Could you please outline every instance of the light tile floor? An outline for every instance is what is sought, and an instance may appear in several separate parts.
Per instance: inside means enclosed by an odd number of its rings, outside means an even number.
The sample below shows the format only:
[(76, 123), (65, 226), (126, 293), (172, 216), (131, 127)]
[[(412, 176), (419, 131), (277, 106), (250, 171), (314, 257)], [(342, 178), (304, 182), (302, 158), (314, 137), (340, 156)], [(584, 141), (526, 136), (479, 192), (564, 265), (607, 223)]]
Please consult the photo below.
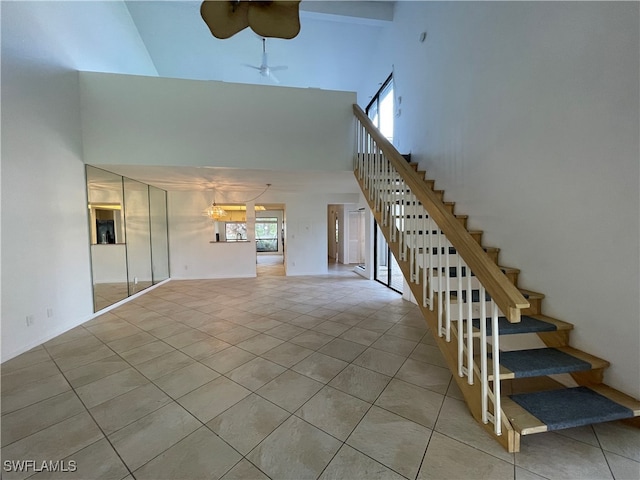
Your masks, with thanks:
[(509, 455), (472, 419), (416, 307), (376, 282), (369, 281), (335, 265), (329, 275), (312, 277), (260, 276), (254, 279), (193, 281), (171, 281), (2, 365), (2, 462), (14, 460), (74, 460), (78, 470), (65, 473), (3, 472), (3, 478), (128, 479), (397, 479), (636, 479), (640, 478), (640, 431), (617, 422), (522, 438), (522, 452)]

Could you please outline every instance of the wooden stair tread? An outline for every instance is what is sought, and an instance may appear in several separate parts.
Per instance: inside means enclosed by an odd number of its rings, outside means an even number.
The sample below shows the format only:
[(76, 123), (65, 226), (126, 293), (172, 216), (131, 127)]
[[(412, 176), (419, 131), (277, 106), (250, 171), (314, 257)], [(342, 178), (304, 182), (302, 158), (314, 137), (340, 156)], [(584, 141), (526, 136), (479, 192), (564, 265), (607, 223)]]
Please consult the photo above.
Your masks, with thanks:
[(585, 352), (569, 346), (565, 346), (563, 347), (555, 347), (559, 350), (572, 356), (577, 358), (590, 364), (593, 369), (603, 368), (607, 368), (610, 366), (610, 362)]
[(557, 430), (616, 420), (631, 418), (640, 414), (636, 410), (618, 402), (617, 398), (627, 397), (609, 387), (600, 389), (583, 387), (569, 388), (519, 394), (502, 398), (502, 408), (516, 431), (523, 435), (553, 430)]
[(512, 267), (504, 266), (500, 266), (499, 264), (499, 267), (505, 274), (510, 273), (517, 273), (517, 274), (521, 273), (520, 269)]
[(545, 322), (554, 324), (557, 330), (571, 330), (574, 328), (573, 324), (541, 314), (534, 315), (528, 315), (528, 316)]
[(519, 288), (519, 290), (523, 295), (526, 298), (536, 299), (540, 299), (540, 300), (545, 298), (545, 295), (541, 293), (532, 291), (530, 290)]
[(522, 435), (541, 433), (548, 431), (547, 426), (541, 421), (508, 397), (503, 397), (501, 400), (502, 409), (505, 415), (516, 431)]
[(620, 404), (633, 411), (635, 417), (640, 417), (640, 402), (632, 397), (621, 392), (605, 384), (601, 384), (599, 385), (593, 385), (589, 387), (591, 389), (615, 402)]

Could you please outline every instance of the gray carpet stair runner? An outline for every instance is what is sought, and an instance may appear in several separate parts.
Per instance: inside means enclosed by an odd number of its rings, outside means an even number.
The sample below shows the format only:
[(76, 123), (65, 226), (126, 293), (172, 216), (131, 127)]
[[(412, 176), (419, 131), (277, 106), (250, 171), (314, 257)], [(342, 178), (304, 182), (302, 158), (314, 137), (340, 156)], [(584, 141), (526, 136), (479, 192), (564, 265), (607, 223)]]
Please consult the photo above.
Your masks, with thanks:
[(635, 415), (633, 411), (586, 387), (576, 387), (572, 388), (510, 395), (510, 398), (546, 425), (548, 430), (557, 430), (622, 419), (631, 418)]
[[(634, 417), (633, 411), (586, 387), (570, 388), (509, 395), (511, 399), (543, 423), (550, 431)], [(592, 366), (587, 362), (554, 348), (542, 348), (500, 352), (500, 365), (511, 371), (515, 378), (536, 377), (590, 370)], [(501, 335), (541, 332), (557, 330), (556, 325), (529, 316), (523, 315), (520, 323), (511, 323), (504, 317), (499, 318), (498, 327)], [(487, 319), (487, 333), (491, 334), (491, 319)], [(481, 320), (477, 319), (472, 321), (475, 328), (479, 328)]]
[[(525, 315), (521, 315), (521, 321), (517, 323), (511, 323), (504, 317), (498, 317), (498, 327), (500, 335), (520, 334), (525, 333), (547, 332), (557, 330), (556, 325)], [(487, 335), (491, 335), (492, 330), (491, 319), (487, 317)], [(474, 328), (480, 329), (480, 319), (475, 319), (472, 321)]]
[(520, 378), (549, 375), (579, 371), (584, 371), (592, 369), (591, 364), (554, 348), (541, 348), (534, 349), (500, 352), (500, 364), (512, 372), (516, 378)]

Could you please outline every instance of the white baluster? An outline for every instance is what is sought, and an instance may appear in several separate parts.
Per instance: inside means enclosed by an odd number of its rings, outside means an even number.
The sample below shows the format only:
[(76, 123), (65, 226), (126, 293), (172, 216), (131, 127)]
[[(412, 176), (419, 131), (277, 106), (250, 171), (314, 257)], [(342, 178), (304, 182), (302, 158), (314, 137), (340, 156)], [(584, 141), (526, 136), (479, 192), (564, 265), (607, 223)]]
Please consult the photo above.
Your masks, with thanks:
[[(458, 375), (463, 378), (464, 374), (464, 341), (465, 323), (463, 315), (463, 282), (464, 280), (462, 267), (463, 263), (461, 256), (458, 254), (457, 288), (456, 290), (458, 309)], [(465, 272), (468, 273), (468, 268), (465, 268)]]
[(438, 336), (442, 338), (443, 326), (443, 313), (444, 315), (442, 292), (443, 292), (442, 283), (442, 270), (443, 266), (442, 255), (442, 232), (439, 227), (436, 227), (437, 237), (437, 278), (438, 284), (437, 288), (438, 304), (438, 309), (437, 313), (438, 319)]
[[(481, 301), (480, 306), (480, 330), (481, 334), (480, 349), (480, 359), (481, 363), (480, 367), (481, 375), (481, 387), (482, 409), (482, 420), (485, 424), (488, 423), (488, 382), (487, 359), (487, 334), (486, 321), (487, 317), (485, 297), (486, 293), (484, 287), (481, 283), (480, 288), (480, 297)], [(494, 369), (494, 380), (498, 373)]]
[[(417, 209), (418, 209), (417, 203), (417, 199), (414, 193), (412, 191), (410, 194), (411, 215), (409, 219), (408, 226), (409, 233), (407, 245), (408, 249), (408, 255), (410, 259), (413, 257), (415, 249), (416, 235), (417, 235), (416, 226)], [(412, 260), (410, 270), (412, 279), (415, 277), (413, 269), (414, 262)]]
[(383, 205), (382, 214), (383, 226), (387, 225), (389, 215), (388, 210), (390, 207), (388, 200), (389, 198), (390, 178), (389, 171), (389, 162), (385, 156), (384, 161), (384, 170), (383, 175), (384, 179), (383, 188)]
[(435, 265), (435, 260), (433, 256), (433, 249), (435, 244), (432, 232), (434, 227), (434, 223), (429, 215), (428, 228), (428, 253), (427, 257), (428, 261), (428, 272), (429, 294), (429, 302), (430, 310), (433, 311), (434, 309), (434, 302), (433, 300), (434, 296), (433, 273), (433, 269)]
[(494, 412), (493, 416), (494, 426), (494, 431), (497, 435), (501, 435), (501, 383), (499, 377), (499, 338), (498, 307), (492, 298), (491, 300), (492, 314), (492, 356), (494, 377), (493, 388)]
[(467, 268), (466, 282), (467, 284), (466, 294), (467, 306), (467, 370), (468, 384), (473, 386), (473, 321), (472, 323), (473, 315), (473, 304), (471, 274), (471, 270)]
[(444, 299), (445, 303), (445, 338), (448, 343), (450, 341), (451, 319), (451, 310), (450, 277), (450, 260), (449, 249), (450, 243), (445, 237), (445, 273), (444, 271), (445, 291)]
[(396, 187), (396, 175), (395, 170), (391, 164), (391, 173), (392, 171), (390, 190), (390, 206), (389, 229), (389, 233), (391, 241), (395, 241), (395, 224), (397, 200)]

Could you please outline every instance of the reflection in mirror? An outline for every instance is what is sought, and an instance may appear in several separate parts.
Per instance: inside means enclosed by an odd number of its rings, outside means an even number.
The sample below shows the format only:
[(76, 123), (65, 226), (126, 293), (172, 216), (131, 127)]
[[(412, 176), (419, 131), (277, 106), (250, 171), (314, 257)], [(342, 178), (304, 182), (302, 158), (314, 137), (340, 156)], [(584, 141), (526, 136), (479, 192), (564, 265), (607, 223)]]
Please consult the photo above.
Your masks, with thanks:
[(168, 240), (167, 211), (167, 195), (165, 191), (149, 185), (150, 216), (151, 234), (151, 250), (152, 262), (153, 284), (156, 284), (169, 278)]
[(152, 285), (151, 258), (151, 243), (148, 186), (140, 182), (124, 177), (124, 186), (125, 224), (127, 241), (128, 293), (132, 295)]
[(94, 303), (94, 311), (99, 311), (124, 299), (146, 288), (169, 278), (167, 202), (167, 192), (92, 166), (86, 167), (90, 230), (90, 237)]
[(91, 254), (94, 300), (94, 310), (97, 311), (128, 297), (127, 280), (127, 269), (123, 211), (122, 177), (118, 175), (87, 165), (87, 188), (89, 207)]

